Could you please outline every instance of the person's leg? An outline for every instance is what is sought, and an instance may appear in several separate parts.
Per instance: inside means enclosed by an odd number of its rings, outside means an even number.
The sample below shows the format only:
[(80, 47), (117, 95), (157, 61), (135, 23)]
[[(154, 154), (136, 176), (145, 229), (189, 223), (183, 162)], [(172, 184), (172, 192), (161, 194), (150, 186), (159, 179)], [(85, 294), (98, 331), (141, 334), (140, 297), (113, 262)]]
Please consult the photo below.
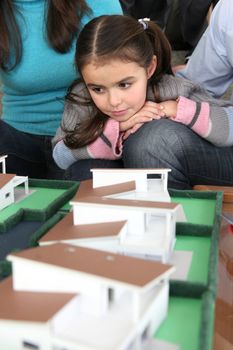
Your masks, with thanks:
[(46, 174), (46, 178), (49, 179), (63, 180), (65, 179), (64, 177), (65, 171), (57, 166), (57, 165), (54, 160), (52, 154), (52, 141), (51, 143), (52, 137), (46, 136), (44, 136), (43, 139), (43, 149), (45, 153)]
[(31, 177), (44, 177), (46, 170), (44, 162), (44, 155), (42, 151), (40, 146), (41, 142), (39, 138), (34, 139), (32, 135), (21, 132), (13, 128), (6, 123), (0, 119), (0, 155), (8, 155), (6, 162), (6, 169), (8, 173), (14, 173), (18, 175), (25, 175)]
[(27, 176), (31, 178), (50, 178), (52, 179), (63, 178), (63, 171), (57, 167), (52, 158), (51, 137), (34, 135), (24, 133), (13, 128), (0, 119), (0, 155), (8, 155), (6, 162), (6, 171), (13, 174)]
[(123, 168), (123, 162), (120, 160), (111, 160), (93, 159), (90, 159), (86, 160), (82, 160), (78, 161), (70, 166), (65, 173), (65, 179), (69, 180), (73, 180), (80, 181), (90, 179), (92, 178), (92, 174), (90, 170), (90, 169), (97, 168)]
[(124, 166), (131, 168), (169, 168), (172, 170), (169, 176), (169, 181), (168, 185), (170, 188), (185, 189), (191, 189), (194, 185), (199, 184), (233, 185), (233, 147), (222, 148), (214, 146), (200, 137), (185, 126), (167, 119), (161, 119), (147, 123), (125, 141), (124, 145), (123, 156)]

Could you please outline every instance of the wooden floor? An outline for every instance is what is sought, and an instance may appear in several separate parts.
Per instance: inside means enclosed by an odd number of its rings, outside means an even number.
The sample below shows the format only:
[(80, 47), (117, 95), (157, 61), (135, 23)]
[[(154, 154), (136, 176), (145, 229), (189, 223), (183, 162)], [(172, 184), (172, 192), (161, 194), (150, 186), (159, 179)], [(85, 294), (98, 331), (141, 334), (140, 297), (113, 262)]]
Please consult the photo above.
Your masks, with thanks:
[(195, 190), (223, 190), (224, 194), (223, 202), (222, 219), (221, 230), (219, 244), (218, 285), (215, 312), (215, 321), (213, 345), (213, 350), (233, 350), (233, 187), (220, 187), (203, 185), (194, 187)]
[[(219, 247), (218, 291), (217, 296), (215, 316), (215, 323), (214, 346), (214, 350), (233, 350), (233, 225), (223, 219)], [(233, 220), (233, 209), (232, 212), (231, 210)]]

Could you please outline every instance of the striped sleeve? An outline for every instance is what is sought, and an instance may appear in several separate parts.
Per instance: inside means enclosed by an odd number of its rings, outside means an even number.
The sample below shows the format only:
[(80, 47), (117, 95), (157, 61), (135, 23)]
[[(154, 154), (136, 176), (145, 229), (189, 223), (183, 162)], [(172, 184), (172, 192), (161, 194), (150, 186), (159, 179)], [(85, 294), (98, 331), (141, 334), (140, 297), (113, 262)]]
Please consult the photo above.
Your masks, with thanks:
[(91, 157), (87, 150), (87, 147), (84, 147), (74, 150), (71, 149), (66, 146), (63, 140), (59, 140), (61, 141), (57, 142), (53, 149), (53, 156), (54, 160), (58, 166), (62, 169), (66, 169), (78, 160), (86, 159), (91, 158)]
[(231, 106), (224, 107), (220, 106), (213, 106), (206, 102), (196, 102), (185, 97), (180, 96), (178, 100), (176, 117), (171, 119), (177, 122), (184, 124), (195, 132), (199, 135), (207, 140), (217, 146), (224, 147), (233, 145), (233, 107)]
[(103, 133), (94, 141), (94, 142), (87, 146), (88, 152), (92, 157), (92, 158), (107, 159), (113, 160), (118, 159), (121, 157), (122, 153), (122, 136), (120, 132), (120, 127), (118, 122), (110, 118), (106, 122)]
[(114, 120), (109, 118), (106, 123), (104, 129), (103, 133), (93, 142), (85, 147), (81, 147), (76, 149), (71, 149), (67, 147), (62, 138), (54, 145), (53, 152), (53, 157), (57, 165), (62, 169), (66, 169), (75, 162), (80, 160), (93, 158), (98, 159), (106, 159), (113, 160), (121, 158), (123, 145), (122, 144), (122, 135), (119, 129), (119, 123)]

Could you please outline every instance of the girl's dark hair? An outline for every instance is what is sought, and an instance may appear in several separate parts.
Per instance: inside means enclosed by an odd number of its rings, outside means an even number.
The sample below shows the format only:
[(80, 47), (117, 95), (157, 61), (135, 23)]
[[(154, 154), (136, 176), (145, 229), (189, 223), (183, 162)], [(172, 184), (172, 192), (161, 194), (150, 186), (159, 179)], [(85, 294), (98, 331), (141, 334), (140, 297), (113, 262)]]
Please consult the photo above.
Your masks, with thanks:
[[(77, 36), (79, 28), (80, 21), (83, 15), (87, 14), (91, 11), (87, 5), (85, 0), (71, 0), (67, 1), (63, 0), (47, 0), (46, 13), (45, 12), (47, 37), (49, 43), (54, 50), (60, 53), (67, 53), (71, 47), (73, 39)], [(10, 71), (20, 62), (22, 55), (22, 40), (15, 14), (18, 10), (17, 5), (13, 4), (12, 0), (0, 0), (0, 7), (0, 69), (6, 71)]]
[[(61, 124), (61, 128), (65, 133), (65, 137), (64, 142), (69, 148), (74, 149), (86, 146), (99, 137), (103, 130), (108, 117), (99, 110), (96, 109), (97, 113), (89, 118), (87, 115), (87, 120), (81, 122), (76, 124), (74, 131), (66, 128), (64, 124)], [(79, 78), (72, 83), (72, 84), (68, 89), (66, 96), (67, 103), (76, 104), (80, 106), (88, 106), (93, 107), (93, 103), (91, 98), (89, 95), (85, 96), (80, 96), (73, 92), (73, 88), (83, 80)]]
[[(171, 47), (165, 35), (157, 25), (151, 21), (147, 22), (147, 29), (133, 17), (120, 15), (106, 15), (92, 19), (82, 30), (77, 41), (75, 59), (75, 64), (78, 71), (82, 74), (82, 70), (87, 64), (95, 62), (101, 64), (116, 58), (126, 62), (134, 62), (146, 69), (150, 66), (154, 55), (157, 57), (157, 67), (150, 80), (158, 101), (159, 97), (155, 87), (164, 74), (172, 74), (171, 61)], [(70, 147), (74, 148), (84, 146), (95, 140), (102, 133), (106, 117), (98, 110), (96, 115), (77, 126), (72, 136), (69, 132), (64, 142)], [(80, 103), (78, 96), (73, 94), (70, 89), (66, 98), (74, 103)], [(89, 137), (84, 133), (88, 130)], [(86, 101), (87, 104), (92, 101)]]

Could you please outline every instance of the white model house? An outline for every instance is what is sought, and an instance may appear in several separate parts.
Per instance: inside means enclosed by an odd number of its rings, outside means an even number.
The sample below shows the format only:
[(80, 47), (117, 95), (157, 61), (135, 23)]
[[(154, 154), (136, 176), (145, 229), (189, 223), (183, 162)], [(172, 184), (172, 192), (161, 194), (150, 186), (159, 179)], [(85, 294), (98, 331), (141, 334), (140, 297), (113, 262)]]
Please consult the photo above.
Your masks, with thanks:
[(41, 350), (49, 350), (53, 349), (51, 339), (51, 329), (53, 329), (53, 322), (66, 305), (68, 305), (77, 294), (63, 293), (42, 293), (36, 292), (14, 291), (12, 283), (12, 278), (10, 277), (0, 282), (0, 335), (0, 348), (4, 350), (26, 350), (30, 349)]
[(132, 169), (128, 168), (118, 169), (92, 169), (93, 177), (93, 189), (105, 186), (120, 184), (132, 181), (135, 181), (135, 189), (127, 191), (123, 193), (115, 194), (114, 198), (135, 199), (140, 199), (158, 201), (170, 201), (170, 196), (168, 192), (167, 186), (168, 182), (168, 173), (172, 170), (168, 169)]
[[(36, 349), (44, 350), (64, 348), (70, 350), (98, 350), (121, 350), (142, 349), (144, 340), (152, 337), (155, 331), (166, 316), (168, 303), (168, 279), (174, 268), (170, 265), (162, 264), (158, 262), (141, 259), (60, 243), (29, 249), (22, 252), (11, 254), (6, 258), (12, 262), (13, 270), (13, 292), (3, 294), (5, 302), (0, 298), (0, 343), (1, 347), (10, 350), (27, 349), (21, 345), (23, 341), (34, 344)], [(49, 293), (57, 299), (60, 292), (61, 298), (59, 311), (54, 305), (54, 314), (50, 313), (50, 319), (46, 318), (44, 322), (40, 320), (41, 314), (47, 313), (47, 310), (39, 310), (38, 305), (33, 322), (25, 317), (23, 313), (29, 313), (27, 309), (28, 301), (34, 295), (39, 298), (40, 291), (47, 298)], [(12, 298), (17, 298), (17, 293), (23, 293), (25, 298), (20, 304), (12, 304)], [(20, 317), (11, 309), (17, 305), (21, 313)], [(8, 311), (6, 305), (12, 305)], [(76, 294), (70, 296), (64, 293)], [(0, 283), (0, 294), (2, 288)], [(9, 333), (14, 334), (12, 338)], [(3, 347), (2, 343), (8, 346)]]
[(98, 197), (84, 197), (76, 200), (75, 199), (70, 203), (73, 205), (74, 225), (96, 224), (106, 222), (113, 222), (123, 220), (127, 220), (127, 231), (120, 235), (120, 246), (116, 247), (123, 253), (145, 256), (147, 255), (164, 262), (168, 261), (173, 250), (175, 242), (176, 216), (176, 211), (178, 204), (172, 203), (130, 200), (126, 200)]
[[(142, 200), (157, 202), (172, 202), (168, 190), (168, 173), (172, 170), (168, 169), (129, 169), (125, 168), (121, 169), (117, 168), (118, 169), (93, 169), (91, 170), (93, 174), (92, 187), (85, 188), (85, 196), (91, 196), (96, 194), (100, 196), (106, 196), (110, 198)], [(187, 221), (182, 205), (177, 208), (177, 221), (183, 222)]]
[(29, 191), (28, 186), (28, 177), (26, 176), (18, 176), (14, 174), (10, 174), (6, 173), (6, 165), (5, 161), (7, 157), (8, 156), (1, 156), (0, 158), (0, 162), (2, 166), (2, 173), (0, 173), (0, 210), (4, 209), (6, 207), (15, 202), (15, 188), (20, 185), (24, 183), (24, 189), (26, 195)]

